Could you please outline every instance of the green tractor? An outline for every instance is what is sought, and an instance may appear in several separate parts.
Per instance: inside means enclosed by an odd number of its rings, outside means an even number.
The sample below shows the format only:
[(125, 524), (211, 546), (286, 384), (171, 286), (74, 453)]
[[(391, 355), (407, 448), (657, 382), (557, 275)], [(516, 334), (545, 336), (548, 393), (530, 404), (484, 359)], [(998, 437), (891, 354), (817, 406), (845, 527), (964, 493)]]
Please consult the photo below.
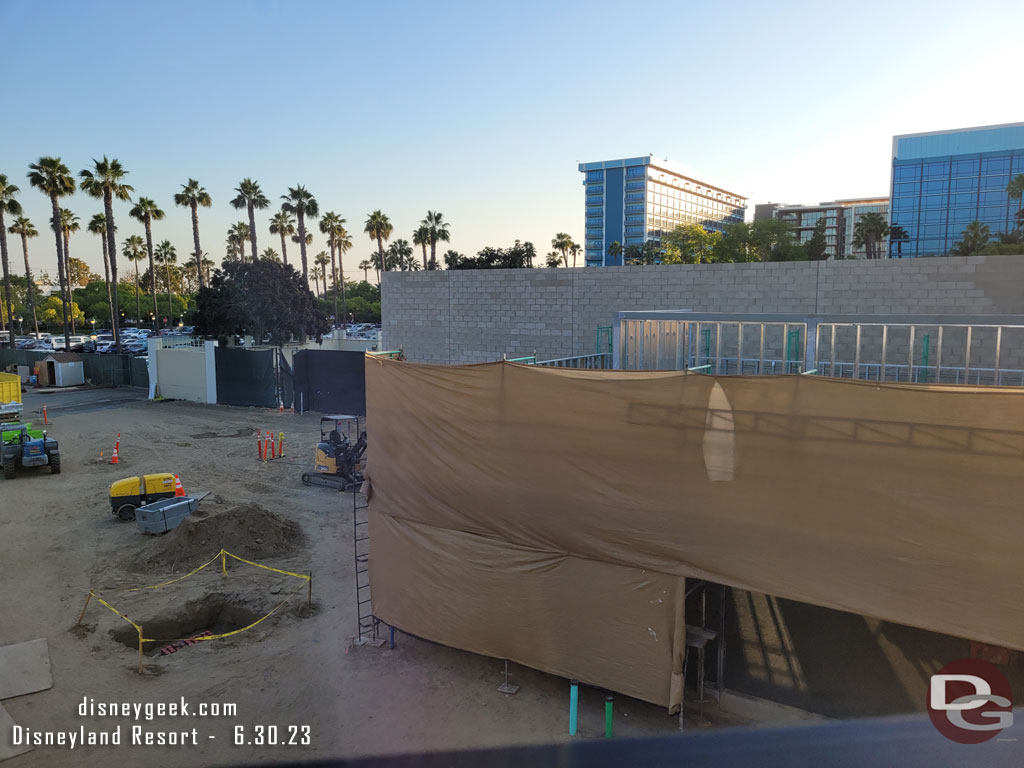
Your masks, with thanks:
[(51, 474), (59, 474), (61, 469), (60, 455), (58, 442), (47, 437), (45, 431), (41, 432), (31, 429), (31, 424), (0, 424), (0, 460), (5, 480), (14, 479), (18, 467), (32, 467), (49, 466)]

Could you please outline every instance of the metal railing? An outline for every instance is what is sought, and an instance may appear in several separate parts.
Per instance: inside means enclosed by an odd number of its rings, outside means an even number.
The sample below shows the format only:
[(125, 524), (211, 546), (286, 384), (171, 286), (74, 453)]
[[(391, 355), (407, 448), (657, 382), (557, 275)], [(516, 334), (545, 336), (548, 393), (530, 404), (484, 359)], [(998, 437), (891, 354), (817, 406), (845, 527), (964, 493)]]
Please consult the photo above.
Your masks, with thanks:
[(550, 367), (601, 370), (612, 368), (612, 353), (608, 352), (559, 358), (541, 361), (537, 361), (533, 364), (540, 367)]

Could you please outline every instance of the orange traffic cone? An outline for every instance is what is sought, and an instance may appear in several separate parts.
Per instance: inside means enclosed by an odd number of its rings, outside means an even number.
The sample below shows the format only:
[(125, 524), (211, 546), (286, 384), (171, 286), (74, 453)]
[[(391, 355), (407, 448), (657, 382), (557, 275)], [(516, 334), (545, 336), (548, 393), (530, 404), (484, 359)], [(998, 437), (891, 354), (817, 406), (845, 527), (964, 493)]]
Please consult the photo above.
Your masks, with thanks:
[(186, 496), (185, 491), (178, 475), (175, 473), (175, 497), (182, 497)]
[(109, 464), (116, 465), (119, 463), (119, 453), (120, 433), (118, 433), (113, 454)]

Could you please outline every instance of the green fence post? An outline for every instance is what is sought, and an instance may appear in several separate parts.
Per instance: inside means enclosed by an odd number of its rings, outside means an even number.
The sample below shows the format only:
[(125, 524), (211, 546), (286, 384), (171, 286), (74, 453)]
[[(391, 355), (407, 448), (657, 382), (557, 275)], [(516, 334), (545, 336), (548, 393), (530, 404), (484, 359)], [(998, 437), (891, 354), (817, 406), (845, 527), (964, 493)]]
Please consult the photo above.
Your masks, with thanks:
[(922, 375), (925, 382), (928, 383), (928, 372), (927, 368), (929, 360), (929, 355), (930, 335), (926, 333), (923, 337), (922, 342), (921, 369), (918, 377), (919, 383), (921, 380)]
[(612, 738), (613, 734), (613, 696), (609, 694), (605, 696), (605, 738)]

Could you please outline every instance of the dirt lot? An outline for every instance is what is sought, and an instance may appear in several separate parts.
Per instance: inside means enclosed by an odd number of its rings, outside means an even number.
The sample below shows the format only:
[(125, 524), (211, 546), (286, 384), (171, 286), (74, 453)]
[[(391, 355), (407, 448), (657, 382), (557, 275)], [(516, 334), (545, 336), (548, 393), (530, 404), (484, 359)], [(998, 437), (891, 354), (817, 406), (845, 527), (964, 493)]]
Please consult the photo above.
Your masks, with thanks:
[[(124, 742), (130, 742), (131, 718), (80, 717), (76, 711), (85, 696), (99, 702), (155, 703), (180, 700), (237, 704), (235, 717), (160, 718), (138, 723), (147, 731), (198, 730), (200, 746), (139, 746), (67, 748), (39, 747), (9, 765), (102, 765), (114, 759), (158, 758), (161, 765), (234, 764), (545, 742), (566, 739), (568, 687), (564, 680), (514, 666), (513, 681), (523, 687), (515, 697), (498, 694), (502, 663), (400, 635), (396, 649), (351, 646), (356, 626), (350, 495), (300, 485), (318, 432), (318, 416), (143, 400), (124, 389), (25, 396), (29, 414), (47, 403), (53, 424), (49, 433), (61, 441), (64, 472), (30, 471), (0, 485), (0, 646), (44, 636), (49, 641), (54, 688), (3, 702), (17, 724), (36, 730), (109, 730), (121, 724)], [(188, 530), (149, 538), (111, 516), (107, 496), (108, 483), (120, 477), (163, 471), (179, 473), (187, 491), (210, 491)], [(81, 629), (71, 631), (90, 587), (103, 587), (110, 603), (148, 628), (147, 636), (170, 640), (205, 629), (220, 632), (246, 625), (298, 590), (272, 617), (245, 633), (151, 657), (163, 643), (148, 645), (143, 676), (137, 673), (132, 627), (93, 600)], [(182, 575), (215, 556), (221, 547), (280, 569), (313, 574), (313, 607), (305, 610), (305, 584), (292, 577), (235, 563), (223, 577), (218, 563), (181, 582), (154, 591), (118, 592), (115, 587), (151, 585)], [(614, 717), (617, 737), (674, 733), (678, 723), (659, 708), (619, 696)], [(256, 725), (276, 725), (284, 738), (290, 725), (310, 726), (309, 746), (234, 745), (235, 726), (244, 726), (244, 741), (257, 739)], [(603, 692), (584, 690), (581, 695), (581, 734), (598, 738), (603, 732)], [(284, 431), (287, 459), (263, 464), (255, 456), (258, 430)], [(117, 431), (122, 434), (120, 466), (107, 464)]]

